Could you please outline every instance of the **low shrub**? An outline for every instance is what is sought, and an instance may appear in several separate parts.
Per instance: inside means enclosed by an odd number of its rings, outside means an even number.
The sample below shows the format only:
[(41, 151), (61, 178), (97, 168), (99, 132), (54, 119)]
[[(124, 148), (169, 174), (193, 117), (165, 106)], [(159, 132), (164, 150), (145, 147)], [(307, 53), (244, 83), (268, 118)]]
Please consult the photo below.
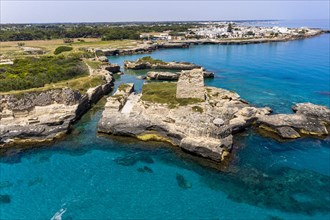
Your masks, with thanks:
[(46, 84), (53, 83), (74, 78), (88, 74), (88, 69), (86, 65), (81, 61), (79, 57), (75, 56), (70, 56), (66, 57), (62, 56), (58, 56), (54, 57), (50, 56), (44, 56), (39, 58), (31, 57), (26, 58), (22, 59), (16, 59), (13, 65), (2, 65), (0, 72), (0, 92), (7, 92), (13, 90), (20, 90), (34, 88), (38, 87), (42, 87)]
[(54, 52), (55, 55), (57, 55), (63, 52), (70, 51), (74, 48), (67, 46), (60, 46), (56, 48)]

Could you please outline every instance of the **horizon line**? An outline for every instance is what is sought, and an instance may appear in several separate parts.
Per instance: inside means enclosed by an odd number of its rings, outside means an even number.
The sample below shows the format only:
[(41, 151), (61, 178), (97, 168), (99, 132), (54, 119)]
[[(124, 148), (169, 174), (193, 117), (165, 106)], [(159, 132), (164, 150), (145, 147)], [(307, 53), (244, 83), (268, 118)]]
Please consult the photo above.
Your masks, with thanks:
[(68, 22), (61, 21), (55, 22), (25, 22), (27, 23), (14, 22), (0, 23), (0, 25), (10, 25), (14, 24), (18, 25), (39, 24), (108, 24), (129, 23), (178, 23), (183, 22), (187, 23), (202, 22), (246, 22), (263, 21), (267, 22), (270, 21), (274, 21), (293, 20), (291, 21), (298, 20), (329, 20), (330, 22), (330, 19), (326, 18), (319, 18), (315, 19), (251, 19), (253, 20), (247, 19), (243, 19), (235, 20), (231, 19), (215, 20), (178, 20), (168, 21), (164, 20), (156, 21), (94, 21), (96, 22), (90, 21), (84, 21), (80, 22), (76, 21)]

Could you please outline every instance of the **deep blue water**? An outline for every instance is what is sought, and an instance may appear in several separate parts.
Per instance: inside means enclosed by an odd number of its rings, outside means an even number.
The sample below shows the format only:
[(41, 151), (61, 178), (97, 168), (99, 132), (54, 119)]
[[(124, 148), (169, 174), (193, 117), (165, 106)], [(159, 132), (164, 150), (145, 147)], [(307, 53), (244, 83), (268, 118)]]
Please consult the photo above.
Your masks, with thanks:
[[(75, 126), (72, 134), (54, 144), (25, 151), (20, 153), (13, 150), (8, 156), (2, 156), (0, 162), (0, 219), (50, 219), (62, 209), (62, 219), (330, 219), (330, 140), (304, 139), (282, 143), (262, 137), (250, 131), (237, 135), (235, 143), (235, 157), (226, 172), (216, 171), (195, 158), (165, 144), (140, 142), (132, 139), (116, 139), (109, 137), (96, 135), (96, 126), (102, 112), (104, 99), (79, 121)], [(329, 106), (330, 79), (329, 66), (329, 34), (305, 40), (267, 44), (245, 45), (213, 45), (195, 46), (189, 49), (180, 49), (160, 50), (153, 53), (153, 57), (167, 60), (189, 61), (199, 64), (216, 73), (215, 79), (206, 81), (207, 84), (236, 91), (245, 99), (256, 106), (270, 106), (277, 113), (290, 113), (292, 104), (306, 101)], [(143, 82), (135, 77), (143, 72), (131, 71), (117, 79), (117, 85), (122, 82), (135, 82), (139, 91)], [(111, 57), (109, 61), (121, 63), (126, 59), (136, 59), (144, 54), (124, 57)]]

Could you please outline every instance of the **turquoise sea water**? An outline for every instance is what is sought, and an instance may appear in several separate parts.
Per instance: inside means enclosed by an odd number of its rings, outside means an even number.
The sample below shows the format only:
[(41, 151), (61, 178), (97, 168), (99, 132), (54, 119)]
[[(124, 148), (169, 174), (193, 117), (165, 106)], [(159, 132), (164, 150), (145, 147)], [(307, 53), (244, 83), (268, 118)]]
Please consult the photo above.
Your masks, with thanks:
[[(202, 164), (195, 158), (165, 144), (140, 142), (132, 139), (115, 139), (105, 136), (96, 136), (96, 126), (102, 112), (104, 100), (97, 105), (76, 124), (72, 134), (54, 144), (20, 152), (13, 150), (0, 158), (0, 219), (49, 219), (61, 216), (62, 219), (330, 219), (330, 140), (304, 139), (282, 143), (262, 137), (252, 131), (239, 134), (235, 139), (235, 157), (226, 172), (218, 171)], [(194, 46), (189, 49), (173, 49), (156, 51), (151, 56), (167, 60), (189, 61), (203, 66), (216, 74), (215, 80), (206, 80), (206, 84), (236, 91), (245, 99), (256, 106), (270, 106), (277, 113), (290, 113), (291, 104), (308, 101), (329, 106), (330, 79), (329, 50), (329, 34), (313, 38), (297, 41), (266, 44), (246, 45), (212, 45)], [(144, 71), (130, 71), (117, 79), (116, 85), (122, 82), (135, 82), (139, 91), (143, 82), (135, 77)], [(122, 64), (125, 59), (135, 60), (143, 54), (123, 57), (110, 57), (110, 61)]]

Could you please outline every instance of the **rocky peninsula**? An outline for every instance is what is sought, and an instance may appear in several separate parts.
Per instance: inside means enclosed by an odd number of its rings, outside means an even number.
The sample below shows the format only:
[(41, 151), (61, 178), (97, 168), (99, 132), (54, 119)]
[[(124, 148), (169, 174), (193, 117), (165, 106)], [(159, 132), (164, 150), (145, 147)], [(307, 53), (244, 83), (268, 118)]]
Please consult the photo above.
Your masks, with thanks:
[(255, 126), (263, 130), (271, 131), (282, 138), (297, 138), (302, 136), (301, 134), (320, 137), (328, 135), (329, 117), (330, 110), (325, 107), (306, 103), (298, 104), (293, 108), (297, 113), (290, 115), (271, 115), (271, 109), (267, 107), (259, 108), (251, 106), (236, 93), (224, 89), (204, 86), (202, 69), (194, 69), (189, 71), (183, 71), (177, 83), (165, 82), (147, 83), (143, 85), (142, 94), (134, 94), (134, 84), (124, 84), (120, 86), (115, 94), (108, 98), (102, 117), (98, 125), (98, 132), (116, 135), (134, 137), (141, 140), (163, 141), (179, 147), (186, 152), (218, 162), (223, 161), (230, 154), (233, 144), (233, 135), (249, 127)]
[(256, 108), (251, 106), (245, 101), (240, 98), (238, 94), (227, 90), (211, 87), (204, 87), (203, 74), (201, 69), (194, 69), (181, 73), (178, 83), (148, 83), (143, 86), (142, 94), (135, 94), (133, 91), (133, 84), (122, 85), (114, 95), (108, 98), (103, 114), (98, 126), (98, 131), (115, 135), (130, 136), (135, 137), (141, 140), (155, 140), (168, 142), (188, 152), (216, 161), (222, 161), (229, 153), (233, 143), (233, 134), (252, 124), (255, 119), (261, 115), (266, 115), (270, 113), (270, 108)]

